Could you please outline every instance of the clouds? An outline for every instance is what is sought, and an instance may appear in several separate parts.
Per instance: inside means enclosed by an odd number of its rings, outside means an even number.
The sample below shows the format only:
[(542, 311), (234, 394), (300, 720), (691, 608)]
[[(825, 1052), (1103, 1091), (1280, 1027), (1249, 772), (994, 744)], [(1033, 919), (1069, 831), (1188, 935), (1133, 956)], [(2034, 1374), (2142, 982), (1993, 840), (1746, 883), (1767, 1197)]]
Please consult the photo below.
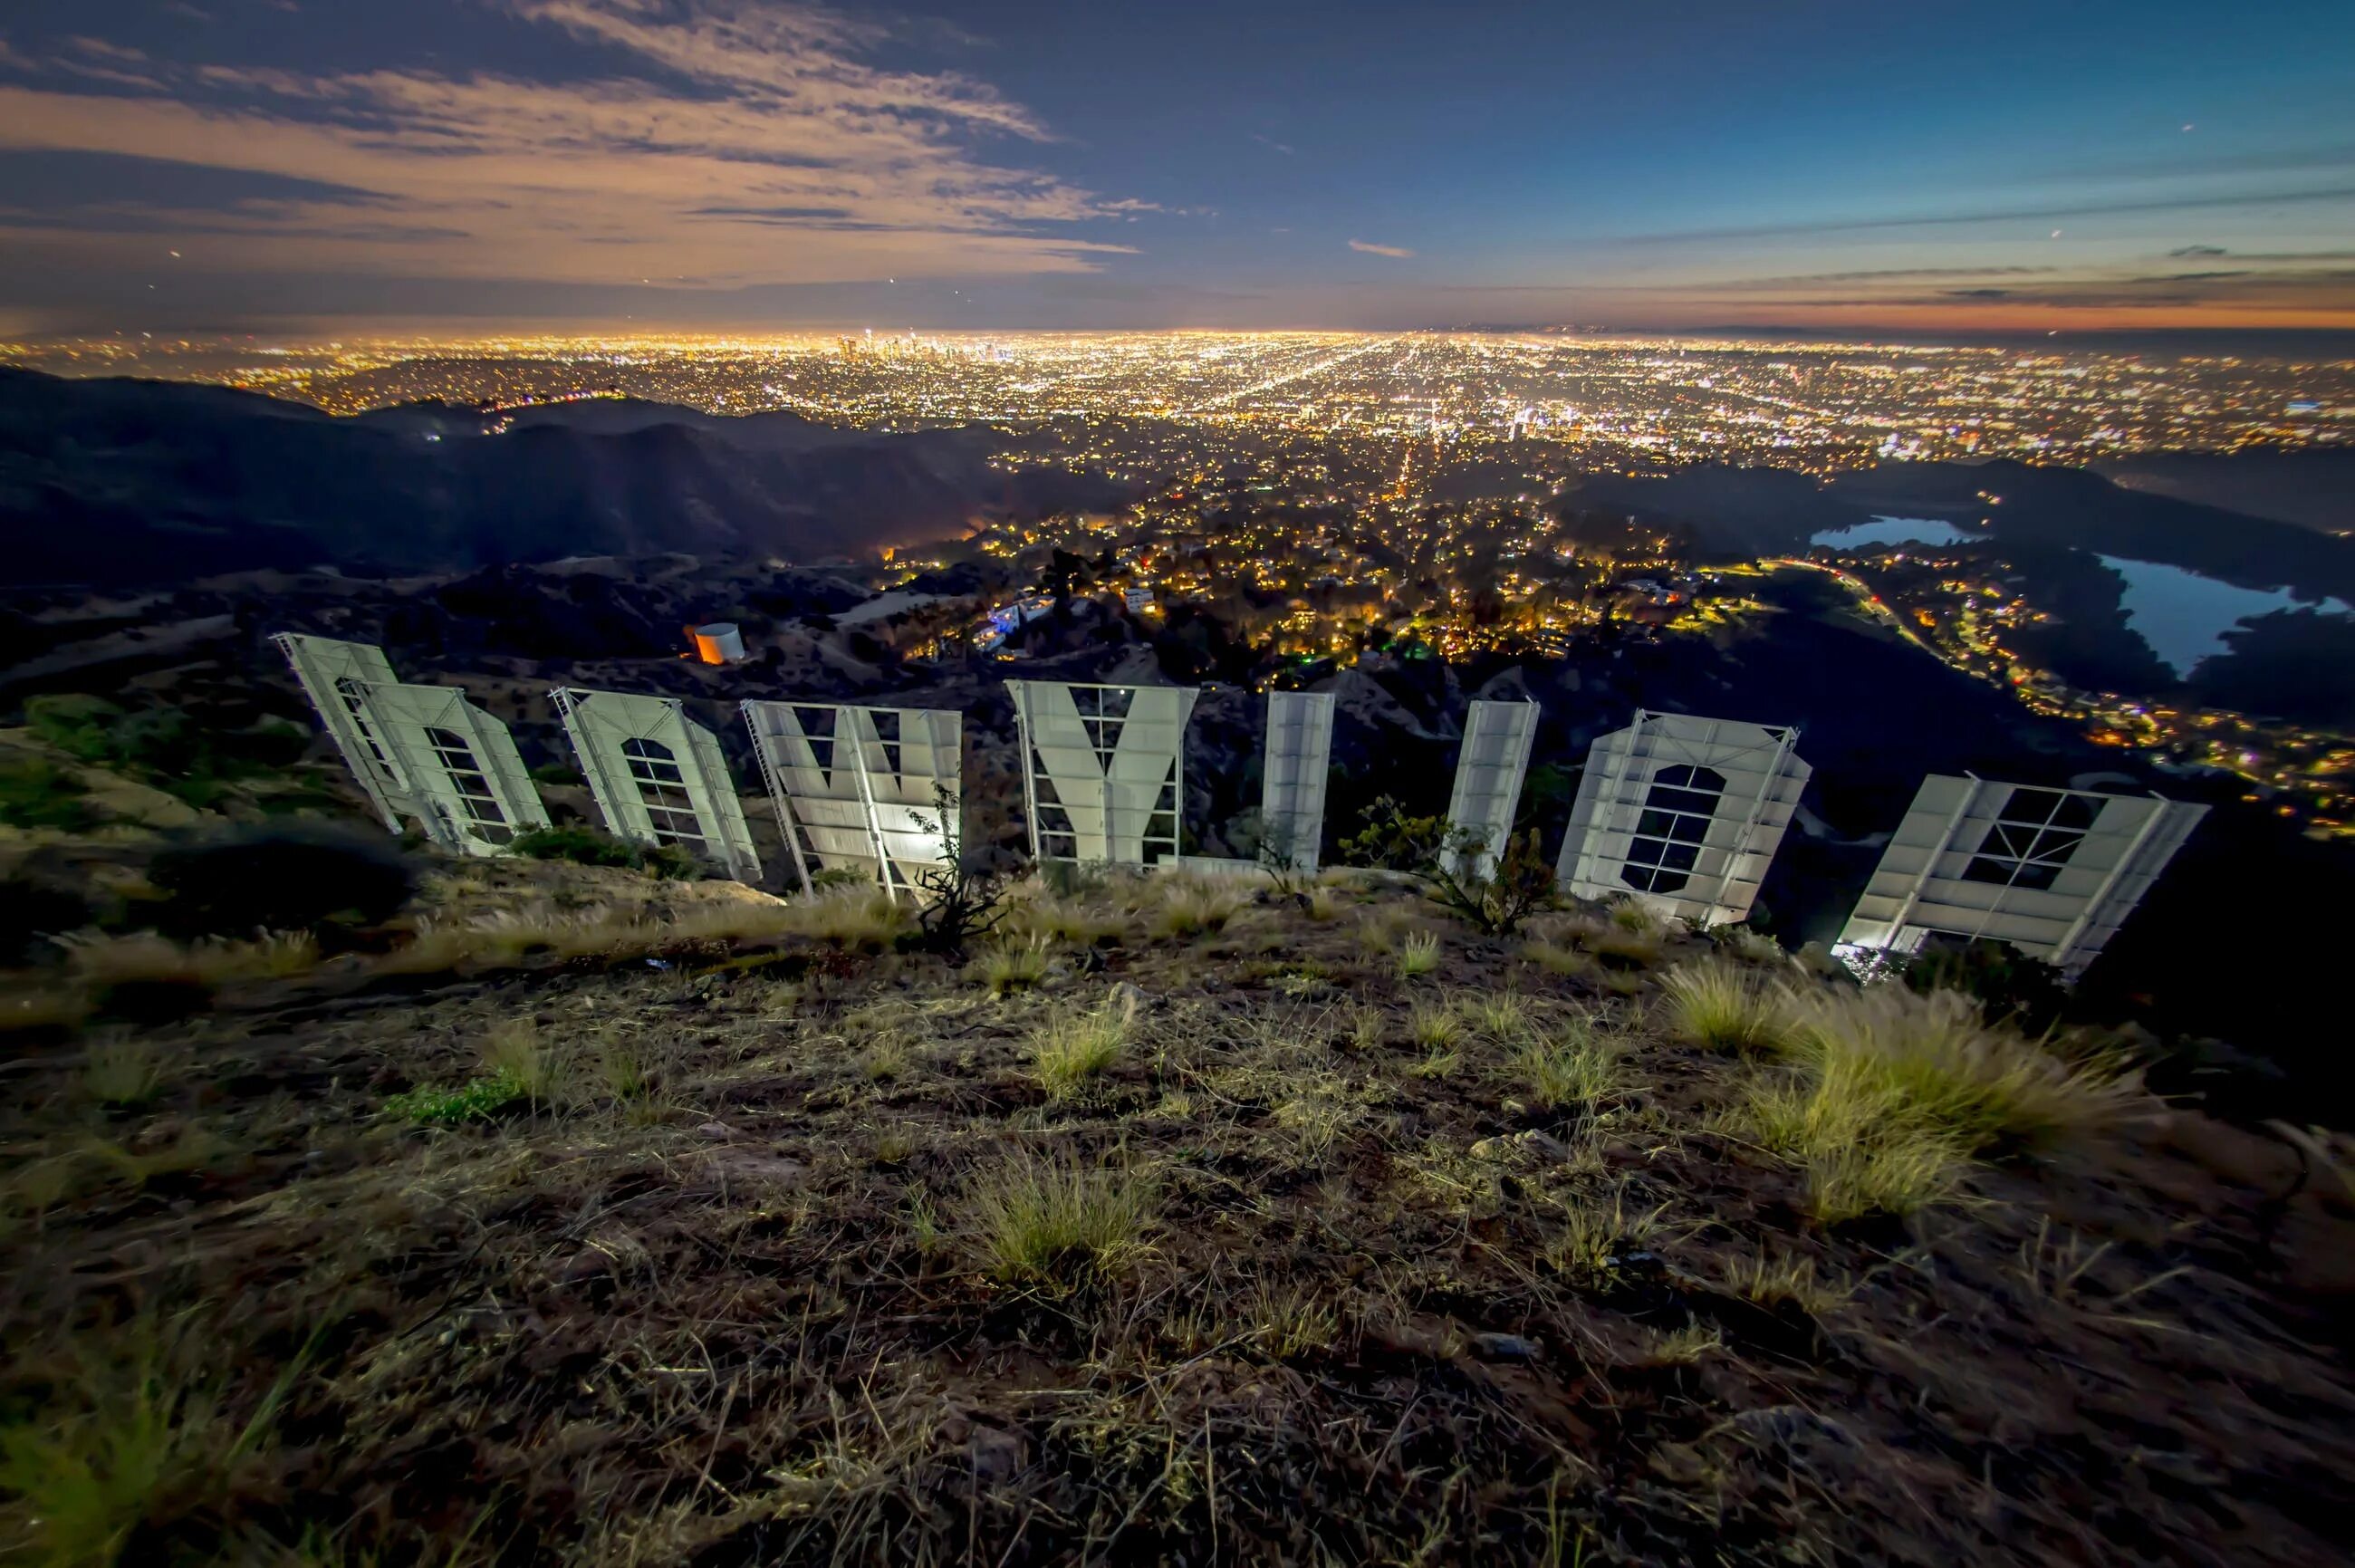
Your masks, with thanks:
[(1790, 237), (1828, 236), (1925, 228), (1972, 227), (2081, 219), (2104, 216), (2245, 208), (2355, 203), (2355, 184), (2316, 188), (2238, 192), (1978, 208), (1954, 212), (1839, 219), (1658, 232), (1630, 237), (1625, 244), (1657, 244)]
[(1412, 249), (1371, 242), (1353, 238), (1348, 240), (1348, 248), (1352, 251), (1388, 258), (1401, 259), (1412, 258), (1415, 253)]
[(399, 269), (436, 277), (731, 286), (920, 276), (1087, 271), (1125, 249), (1071, 230), (1157, 209), (1136, 197), (1112, 201), (1005, 155), (1048, 144), (1054, 133), (1029, 111), (961, 73), (882, 69), (870, 59), (887, 37), (877, 26), (815, 8), (748, 0), (492, 0), (510, 25), (590, 64), (560, 74), (463, 72), (413, 66), (309, 74), (229, 60), (166, 64), (96, 38), (5, 61), (33, 80), (0, 88), (0, 151), (104, 157), (239, 174), (282, 187), (275, 199), (220, 204), (172, 197), (169, 179), (135, 181), (128, 194), (95, 187), (42, 211), (0, 211), (20, 240), (104, 262), (126, 229), (203, 234), (188, 256), (198, 268)]

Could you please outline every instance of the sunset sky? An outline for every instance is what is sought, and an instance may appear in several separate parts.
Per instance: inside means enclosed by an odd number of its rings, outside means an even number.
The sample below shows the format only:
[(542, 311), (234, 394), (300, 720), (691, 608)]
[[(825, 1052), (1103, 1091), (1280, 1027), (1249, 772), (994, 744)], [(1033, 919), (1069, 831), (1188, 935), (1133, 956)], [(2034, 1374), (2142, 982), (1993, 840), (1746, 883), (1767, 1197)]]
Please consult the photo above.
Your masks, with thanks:
[(1951, 331), (2210, 325), (2355, 328), (2355, 30), (2343, 0), (2232, 7), (2164, 0), (1927, 6), (1823, 0), (1528, 5), (942, 3), (894, 13), (731, 0), (14, 0), (0, 16), (0, 334), (635, 328), (1593, 325), (1625, 330), (1758, 326)]

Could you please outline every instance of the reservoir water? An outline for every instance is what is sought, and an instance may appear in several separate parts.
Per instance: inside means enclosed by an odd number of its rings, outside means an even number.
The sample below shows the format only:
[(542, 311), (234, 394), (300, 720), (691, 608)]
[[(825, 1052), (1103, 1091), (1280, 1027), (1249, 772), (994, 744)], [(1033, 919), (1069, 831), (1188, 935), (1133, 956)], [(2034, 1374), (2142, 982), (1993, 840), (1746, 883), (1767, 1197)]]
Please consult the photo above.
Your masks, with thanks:
[[(2284, 589), (2260, 590), (2243, 588), (2178, 567), (2105, 555), (2099, 558), (2126, 581), (2122, 602), (2130, 626), (2179, 677), (2187, 677), (2200, 659), (2230, 650), (2223, 636), (2246, 618), (2285, 609), (2309, 607), (2333, 613), (2355, 613), (2344, 601), (2302, 602)], [(1979, 541), (1989, 537), (1939, 519), (1876, 517), (1867, 523), (1818, 532), (1809, 539), (1812, 546), (1843, 549), (1912, 543), (1933, 548)]]
[(1817, 533), (1809, 540), (1812, 546), (1842, 549), (1913, 543), (1934, 547), (1977, 542), (1987, 537), (1942, 520), (1879, 516), (1869, 522)]
[(2204, 657), (2229, 651), (2223, 635), (2246, 618), (2285, 609), (2315, 608), (2332, 613), (2354, 613), (2344, 601), (2300, 602), (2286, 589), (2257, 590), (2240, 587), (2170, 565), (2105, 556), (2099, 559), (2124, 577), (2126, 584), (2122, 602), (2130, 629), (2139, 634), (2158, 657), (2183, 677)]

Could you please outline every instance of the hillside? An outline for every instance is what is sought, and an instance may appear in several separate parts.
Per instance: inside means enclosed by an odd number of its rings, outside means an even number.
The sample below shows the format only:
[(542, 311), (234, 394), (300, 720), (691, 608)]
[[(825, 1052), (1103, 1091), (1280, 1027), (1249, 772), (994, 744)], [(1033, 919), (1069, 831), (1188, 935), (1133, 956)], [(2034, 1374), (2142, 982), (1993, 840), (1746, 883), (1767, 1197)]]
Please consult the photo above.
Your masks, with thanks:
[[(1859, 524), (1878, 516), (1945, 519), (1961, 525), (1987, 524), (1998, 542), (2042, 549), (2068, 549), (2170, 564), (2245, 588), (2290, 588), (2303, 598), (2355, 597), (2355, 543), (2307, 527), (2206, 503), (2207, 491), (2187, 484), (2182, 496), (2135, 487), (2092, 470), (2006, 460), (1981, 463), (1895, 462), (1823, 478), (1779, 469), (1697, 465), (1654, 477), (1590, 475), (1570, 494), (1578, 506), (1685, 528), (1705, 549), (1743, 555), (1796, 551), (1817, 532)], [(2326, 481), (2329, 471), (2318, 466), (2305, 471)]]
[(1307, 891), (1118, 878), (1015, 887), (1005, 926), (963, 958), (907, 943), (900, 918), (851, 892), (795, 903), (615, 870), (508, 861), (438, 865), (405, 912), (320, 947), (97, 936), (6, 982), (5, 1389), (0, 1534), (46, 1562), (749, 1563), (752, 1562), (2339, 1563), (2350, 1548), (2349, 1163), (2318, 1135), (2243, 1131), (2138, 1090), (2110, 1040), (2072, 1040), (2059, 1056), (1977, 1022), (1966, 1003), (1855, 988), (1750, 938), (1715, 942), (1597, 908), (1547, 913), (1513, 939), (1486, 938), (1392, 875), (1338, 871)]
[(330, 565), (376, 571), (443, 571), (585, 555), (671, 551), (810, 560), (959, 534), (984, 511), (1023, 516), (1119, 498), (1118, 487), (1076, 475), (1004, 475), (988, 466), (992, 433), (954, 430), (890, 435), (832, 430), (781, 414), (728, 420), (644, 403), (556, 405), (505, 420), (434, 404), (346, 418), (225, 389), (160, 382), (65, 379), (0, 368), (0, 520), (13, 544), (0, 583), (69, 582), (112, 589), (244, 570)]

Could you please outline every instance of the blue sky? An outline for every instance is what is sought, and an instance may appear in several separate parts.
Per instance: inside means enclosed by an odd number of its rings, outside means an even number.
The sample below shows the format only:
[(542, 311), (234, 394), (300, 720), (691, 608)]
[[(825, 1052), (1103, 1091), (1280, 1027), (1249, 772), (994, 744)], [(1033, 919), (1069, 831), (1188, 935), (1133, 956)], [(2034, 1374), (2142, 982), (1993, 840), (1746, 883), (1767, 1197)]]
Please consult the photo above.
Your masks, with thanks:
[(1399, 326), (1489, 324), (1998, 330), (2190, 325), (2355, 326), (2355, 34), (2342, 5), (1987, 4), (1966, 9), (1823, 3), (1470, 5), (982, 3), (890, 13), (740, 0), (16, 0), (0, 19), (0, 333), (108, 331), (1122, 326)]

